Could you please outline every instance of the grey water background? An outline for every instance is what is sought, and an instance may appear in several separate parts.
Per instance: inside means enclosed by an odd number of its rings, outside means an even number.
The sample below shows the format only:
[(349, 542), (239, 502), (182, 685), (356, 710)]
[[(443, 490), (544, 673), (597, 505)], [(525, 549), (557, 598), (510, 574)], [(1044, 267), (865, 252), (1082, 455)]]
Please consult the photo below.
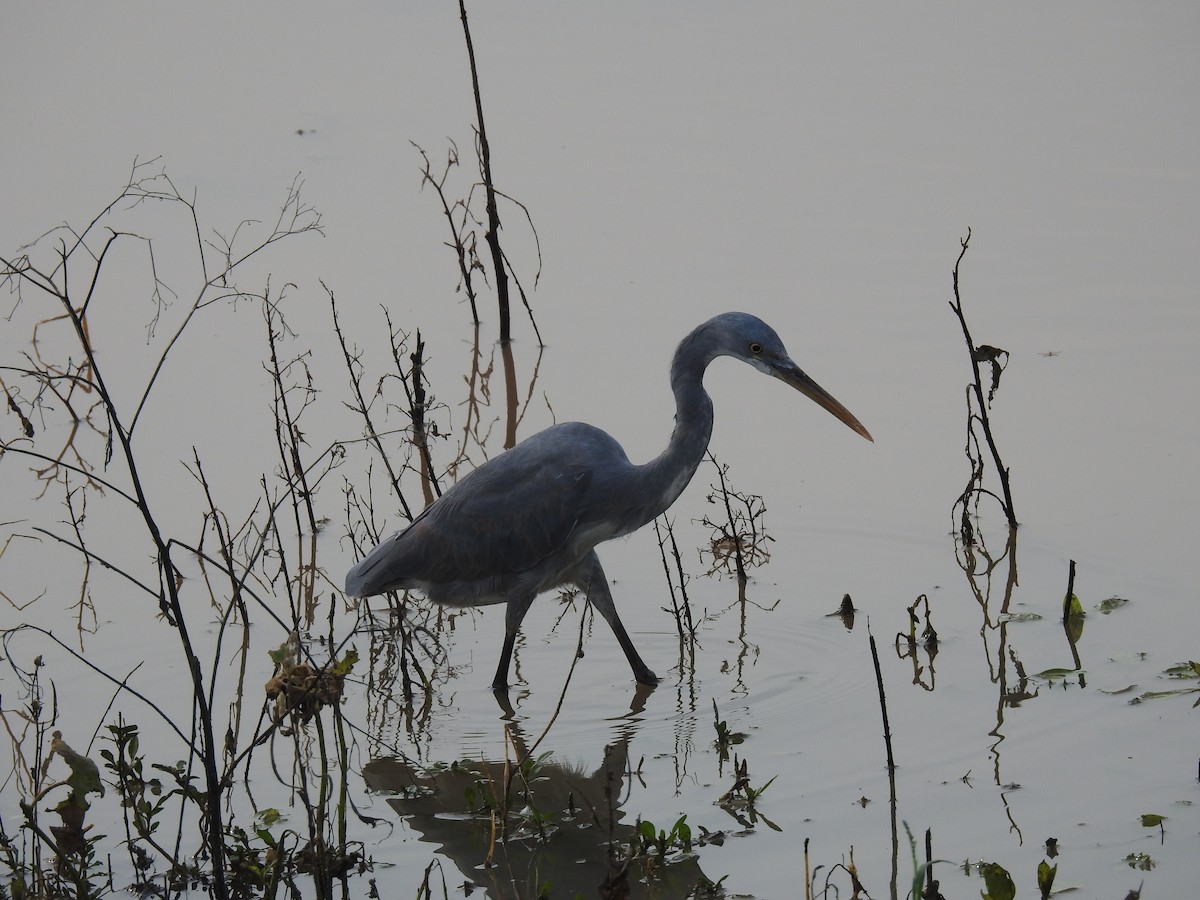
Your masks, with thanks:
[[(471, 12), (497, 183), (532, 212), (544, 266), (532, 297), (546, 347), (523, 435), (556, 419), (585, 419), (614, 433), (637, 462), (659, 451), (671, 428), (665, 365), (680, 335), (722, 309), (753, 310), (776, 326), (795, 358), (873, 431), (871, 446), (789, 392), (729, 363), (715, 364), (707, 382), (718, 412), (712, 448), (741, 489), (765, 496), (773, 546), (749, 593), (773, 612), (751, 611), (746, 647), (729, 615), (707, 626), (697, 664), (700, 704), (668, 679), (636, 717), (630, 752), (646, 762), (626, 810), (661, 823), (681, 815), (713, 829), (736, 827), (712, 802), (725, 787), (712, 759), (710, 695), (747, 741), (743, 751), (761, 782), (777, 775), (761, 807), (779, 825), (700, 851), (700, 867), (735, 891), (761, 897), (790, 896), (796, 874), (779, 868), (808, 838), (826, 865), (850, 852), (878, 896), (892, 855), (877, 697), (861, 624), (851, 633), (824, 616), (849, 591), (886, 648), (917, 594), (929, 595), (942, 639), (934, 691), (912, 684), (911, 663), (885, 652), (901, 819), (933, 831), (937, 857), (1001, 861), (1027, 890), (1047, 836), (1060, 839), (1060, 883), (1115, 897), (1145, 879), (1145, 896), (1185, 896), (1194, 882), (1197, 715), (1183, 697), (1133, 705), (1101, 690), (1154, 690), (1165, 667), (1197, 655), (1195, 416), (1200, 168), (1197, 164), (1200, 12), (1191, 4), (1007, 6), (567, 5), (485, 4)], [(118, 191), (134, 158), (158, 157), (215, 223), (270, 213), (298, 171), (326, 234), (280, 250), (268, 268), (293, 284), (288, 315), (319, 355), (333, 352), (321, 278), (346, 305), (346, 327), (365, 345), (379, 344), (379, 303), (430, 343), (434, 386), (462, 378), (466, 319), (435, 198), (420, 189), (414, 140), (439, 159), (451, 138), (468, 156), (473, 111), (457, 10), (451, 5), (118, 5), (9, 9), (0, 64), (1, 246), (13, 249), (62, 221), (85, 222)], [(1090, 618), (1083, 643), (1087, 686), (1047, 679), (997, 727), (996, 660), (954, 555), (949, 508), (965, 481), (965, 351), (950, 309), (950, 270), (968, 226), (974, 234), (963, 268), (964, 301), (976, 338), (1012, 353), (994, 414), (1020, 517), (1018, 607), (1046, 618), (1011, 625), (1010, 639), (1030, 673), (1070, 664), (1055, 618), (1072, 558)], [(423, 760), (503, 756), (503, 731), (487, 685), (503, 623), (491, 609), (457, 632), (450, 657), (462, 670), (419, 751)], [(265, 403), (190, 381), (179, 371), (162, 430), (165, 473), (193, 442), (231, 449), (223, 482), (254, 484)], [(589, 637), (582, 678), (550, 737), (555, 756), (595, 766), (633, 692), (621, 652), (602, 626)], [(620, 609), (646, 661), (661, 674), (678, 655), (654, 538), (645, 532), (601, 550)], [(544, 599), (527, 620), (518, 713), (535, 732), (549, 716), (573, 646), (573, 631)], [(197, 367), (221, 359), (252, 384), (254, 367), (237, 365), (262, 323), (222, 319), (185, 351)], [(111, 358), (136, 357), (150, 312), (117, 290), (96, 339)], [(389, 839), (366, 838), (403, 894), (435, 852), (403, 821)], [(672, 513), (699, 548), (707, 473), (703, 468)], [(116, 599), (89, 653), (130, 654), (120, 624), (133, 614)], [(505, 213), (508, 251), (531, 269), (534, 250), (520, 213)], [(695, 580), (692, 601), (715, 611), (731, 603), (731, 582)], [(354, 557), (328, 534), (322, 561), (335, 581)], [(4, 577), (37, 582), (42, 556), (3, 561)], [(335, 407), (325, 411), (329, 439), (357, 437), (356, 423)], [(164, 678), (176, 666), (167, 646), (142, 649)], [(1145, 811), (1169, 815), (1165, 842), (1136, 820)], [(1132, 871), (1123, 858), (1140, 850), (1159, 860), (1151, 872)], [(518, 317), (518, 345), (529, 368), (535, 341)], [(1131, 603), (1103, 618), (1094, 604), (1113, 595)], [(5, 328), (6, 349), (28, 339)]]

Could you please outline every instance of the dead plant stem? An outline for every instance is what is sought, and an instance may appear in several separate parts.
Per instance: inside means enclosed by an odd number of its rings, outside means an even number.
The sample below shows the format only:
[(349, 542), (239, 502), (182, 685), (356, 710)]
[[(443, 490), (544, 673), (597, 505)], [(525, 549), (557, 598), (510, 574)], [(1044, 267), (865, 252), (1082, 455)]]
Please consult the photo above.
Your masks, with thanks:
[(491, 166), (490, 148), (487, 137), (476, 61), (464, 0), (459, 0), (459, 7), (470, 68), (474, 101), (476, 110), (480, 168), (486, 196), (487, 230), (484, 236), (490, 251), (497, 295), (500, 324), (500, 340), (503, 345), (511, 341), (510, 308), (506, 264), (499, 240), (500, 223)]
[(960, 266), (968, 248), (972, 232), (968, 228), (967, 237), (960, 239), (961, 251), (955, 263), (952, 275), (954, 299), (950, 304), (959, 321), (970, 357), (973, 375), (973, 383), (972, 387), (978, 406), (978, 417), (1001, 484), (1003, 496), (1003, 505), (1009, 525), (1014, 528), (1018, 526), (1011, 494), (1008, 469), (1002, 462), (992, 431), (989, 413), (989, 404), (983, 388), (979, 356), (963, 311), (960, 289)]
[(875, 638), (870, 632), (868, 627), (869, 642), (876, 678), (883, 724), (888, 769), (891, 774), (895, 769), (892, 745), (892, 740), (886, 702), (884, 685)]

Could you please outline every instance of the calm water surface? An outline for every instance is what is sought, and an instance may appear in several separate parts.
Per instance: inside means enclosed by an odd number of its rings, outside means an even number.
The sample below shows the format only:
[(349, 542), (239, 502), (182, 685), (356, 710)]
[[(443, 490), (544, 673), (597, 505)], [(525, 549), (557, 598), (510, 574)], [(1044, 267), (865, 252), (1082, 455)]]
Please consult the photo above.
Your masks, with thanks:
[[(754, 571), (743, 614), (732, 579), (704, 578), (709, 465), (672, 510), (696, 613), (706, 612), (693, 667), (682, 655), (652, 529), (601, 549), (620, 610), (661, 687), (640, 697), (607, 627), (591, 625), (559, 715), (540, 748), (581, 796), (595, 797), (606, 767), (622, 774), (618, 820), (726, 832), (671, 876), (703, 874), (738, 896), (796, 897), (806, 839), (813, 868), (853, 860), (871, 896), (904, 895), (912, 871), (904, 822), (920, 840), (930, 828), (945, 895), (970, 896), (984, 884), (964, 862), (999, 861), (1030, 896), (1047, 837), (1058, 839), (1058, 887), (1117, 898), (1144, 881), (1144, 898), (1189, 895), (1200, 831), (1194, 696), (1129, 702), (1170, 685), (1163, 671), (1199, 654), (1195, 587), (1197, 394), (1200, 169), (1197, 165), (1200, 12), (1191, 4), (912, 9), (660, 8), (611, 3), (589, 10), (544, 5), (471, 10), (497, 180), (533, 214), (542, 267), (532, 299), (546, 350), (518, 318), (516, 362), (525, 436), (555, 420), (584, 419), (612, 431), (638, 462), (659, 452), (672, 427), (666, 365), (677, 340), (698, 321), (727, 308), (754, 311), (774, 324), (798, 362), (860, 417), (877, 439), (871, 446), (780, 385), (724, 360), (709, 371), (718, 420), (711, 447), (739, 490), (766, 498), (771, 563)], [(81, 226), (118, 192), (134, 158), (158, 156), (185, 195), (195, 188), (205, 221), (228, 234), (243, 217), (270, 219), (297, 171), (326, 231), (282, 246), (255, 271), (289, 287), (286, 308), (324, 393), (308, 420), (313, 447), (356, 438), (321, 278), (340, 298), (344, 326), (377, 374), (389, 365), (382, 312), (427, 339), (428, 375), (450, 428), (461, 428), (471, 335), (435, 195), (420, 187), (415, 141), (440, 165), (452, 138), (464, 156), (453, 190), (469, 187), (472, 113), (461, 34), (452, 4), (365, 8), (349, 16), (317, 5), (169, 10), (133, 3), (59, 16), (32, 7), (16, 12), (0, 62), (4, 201), (0, 246), (8, 253), (65, 220)], [(473, 826), (443, 812), (393, 807), (383, 760), (396, 752), (423, 764), (504, 760), (506, 720), (532, 742), (552, 718), (574, 650), (582, 610), (544, 597), (526, 620), (510, 716), (487, 689), (503, 630), (497, 609), (457, 618), (429, 718), (416, 732), (351, 695), (347, 711), (365, 725), (360, 808), (395, 825), (362, 832), (390, 895), (413, 895), (429, 862), (440, 856), (450, 885), (485, 879)], [(181, 466), (197, 445), (229, 515), (245, 514), (274, 458), (258, 311), (220, 307), (191, 325), (142, 427), (155, 490), (179, 498), (179, 528), (197, 528), (194, 483)], [(974, 230), (961, 285), (975, 338), (1012, 354), (993, 412), (1021, 523), (1008, 622), (998, 575), (985, 611), (956, 560), (951, 507), (970, 474), (964, 450), (968, 361), (951, 309), (950, 272), (968, 226)], [(93, 597), (101, 627), (85, 641), (89, 660), (139, 676), (168, 697), (182, 672), (171, 634), (114, 585)], [(93, 306), (95, 337), (122, 392), (146, 382), (148, 305), (125, 288), (144, 276), (145, 257), (129, 250)], [(734, 779), (714, 747), (713, 701), (763, 793), (753, 824), (717, 804)], [(44, 543), (0, 560), (0, 587), (23, 597), (56, 582), (64, 551)], [(60, 522), (10, 457), (2, 461), (5, 521)], [(939, 652), (905, 655), (894, 643), (919, 595), (927, 596)], [(1071, 558), (1087, 618), (1076, 661), (1057, 619)], [(527, 289), (538, 264), (523, 213), (507, 207), (504, 238)], [(86, 736), (108, 694), (54, 663)], [(897, 766), (892, 805), (868, 627), (878, 641)], [(335, 523), (319, 539), (329, 594), (355, 556)], [(576, 821), (555, 885), (591, 895), (592, 873), (569, 865), (591, 834)], [(158, 266), (179, 284), (192, 278), (183, 237), (160, 241)], [(6, 361), (25, 350), (37, 311), (24, 307), (1, 333)], [(64, 629), (63, 602), (44, 601), (2, 619)], [(119, 554), (137, 522), (115, 517), (95, 539)], [(860, 611), (852, 629), (828, 615), (849, 592)], [(321, 513), (341, 523), (340, 492), (330, 484)], [(364, 486), (366, 455), (338, 473)], [(1165, 834), (1139, 824), (1144, 812), (1168, 815)], [(1112, 595), (1130, 602), (1107, 616), (1097, 606)], [(1149, 872), (1128, 866), (1133, 852), (1156, 860)], [(264, 651), (250, 657), (264, 682), (271, 670)], [(128, 630), (162, 628), (131, 648)], [(168, 228), (150, 212), (131, 229)], [(485, 306), (485, 355), (496, 326)], [(263, 648), (282, 640), (263, 623)]]

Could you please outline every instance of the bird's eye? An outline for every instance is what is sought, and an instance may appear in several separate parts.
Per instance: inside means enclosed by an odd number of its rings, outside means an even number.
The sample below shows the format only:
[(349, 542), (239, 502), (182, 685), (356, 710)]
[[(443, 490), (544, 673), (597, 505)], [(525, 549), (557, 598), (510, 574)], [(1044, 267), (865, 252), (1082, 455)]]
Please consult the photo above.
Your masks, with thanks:
[(750, 353), (754, 355), (758, 355), (762, 353), (763, 348), (761, 344), (757, 342), (751, 342), (749, 345), (749, 349)]

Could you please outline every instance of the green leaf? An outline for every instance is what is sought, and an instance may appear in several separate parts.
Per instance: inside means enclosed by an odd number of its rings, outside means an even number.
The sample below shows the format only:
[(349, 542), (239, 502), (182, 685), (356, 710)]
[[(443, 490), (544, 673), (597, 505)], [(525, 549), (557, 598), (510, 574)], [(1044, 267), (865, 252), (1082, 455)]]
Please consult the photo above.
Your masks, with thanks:
[(1085, 615), (1081, 602), (1075, 594), (1070, 594), (1067, 612), (1069, 618), (1080, 617)]
[(1084, 629), (1085, 619), (1084, 615), (1071, 615), (1063, 624), (1064, 630), (1069, 642), (1073, 644), (1077, 644), (1081, 641)]
[(1075, 670), (1077, 669), (1056, 667), (1037, 673), (1035, 677), (1048, 680), (1059, 679), (1064, 679), (1082, 670)]
[(979, 868), (980, 873), (985, 881), (986, 889), (980, 893), (984, 900), (1014, 900), (1016, 893), (1015, 885), (1009, 873), (1001, 866), (995, 863), (982, 863)]
[(98, 793), (104, 797), (105, 790), (100, 778), (99, 770), (95, 762), (72, 749), (62, 738), (60, 732), (56, 731), (52, 735), (51, 753), (60, 756), (72, 771), (67, 783), (82, 801), (87, 793)]
[(1141, 824), (1145, 827), (1160, 827), (1167, 817), (1160, 814), (1143, 814), (1141, 817)]
[(778, 776), (776, 775), (770, 779), (758, 789), (754, 793), (755, 797), (762, 795)]
[(1171, 697), (1198, 692), (1200, 688), (1182, 688), (1178, 689), (1145, 692), (1137, 697), (1129, 701), (1132, 705), (1144, 700), (1159, 699), (1167, 697)]
[(1200, 664), (1192, 661), (1188, 661), (1175, 664), (1167, 668), (1163, 674), (1170, 678), (1183, 679), (1189, 679), (1197, 677), (1200, 673)]
[(1147, 854), (1143, 852), (1136, 852), (1128, 854), (1124, 860), (1129, 867), (1143, 871), (1151, 871), (1157, 864), (1155, 860)]
[(678, 838), (685, 845), (690, 844), (691, 840), (691, 831), (690, 827), (686, 822), (686, 814), (675, 823), (672, 830), (672, 834)]
[(1057, 864), (1052, 866), (1044, 860), (1038, 864), (1037, 877), (1038, 886), (1043, 898), (1048, 898), (1051, 892), (1053, 883), (1057, 872)]
[(646, 842), (654, 842), (657, 838), (657, 830), (653, 823), (646, 820), (641, 820), (638, 827), (639, 833)]
[(330, 667), (331, 674), (339, 676), (344, 676), (349, 674), (359, 659), (358, 651), (352, 647), (347, 651), (343, 657)]

